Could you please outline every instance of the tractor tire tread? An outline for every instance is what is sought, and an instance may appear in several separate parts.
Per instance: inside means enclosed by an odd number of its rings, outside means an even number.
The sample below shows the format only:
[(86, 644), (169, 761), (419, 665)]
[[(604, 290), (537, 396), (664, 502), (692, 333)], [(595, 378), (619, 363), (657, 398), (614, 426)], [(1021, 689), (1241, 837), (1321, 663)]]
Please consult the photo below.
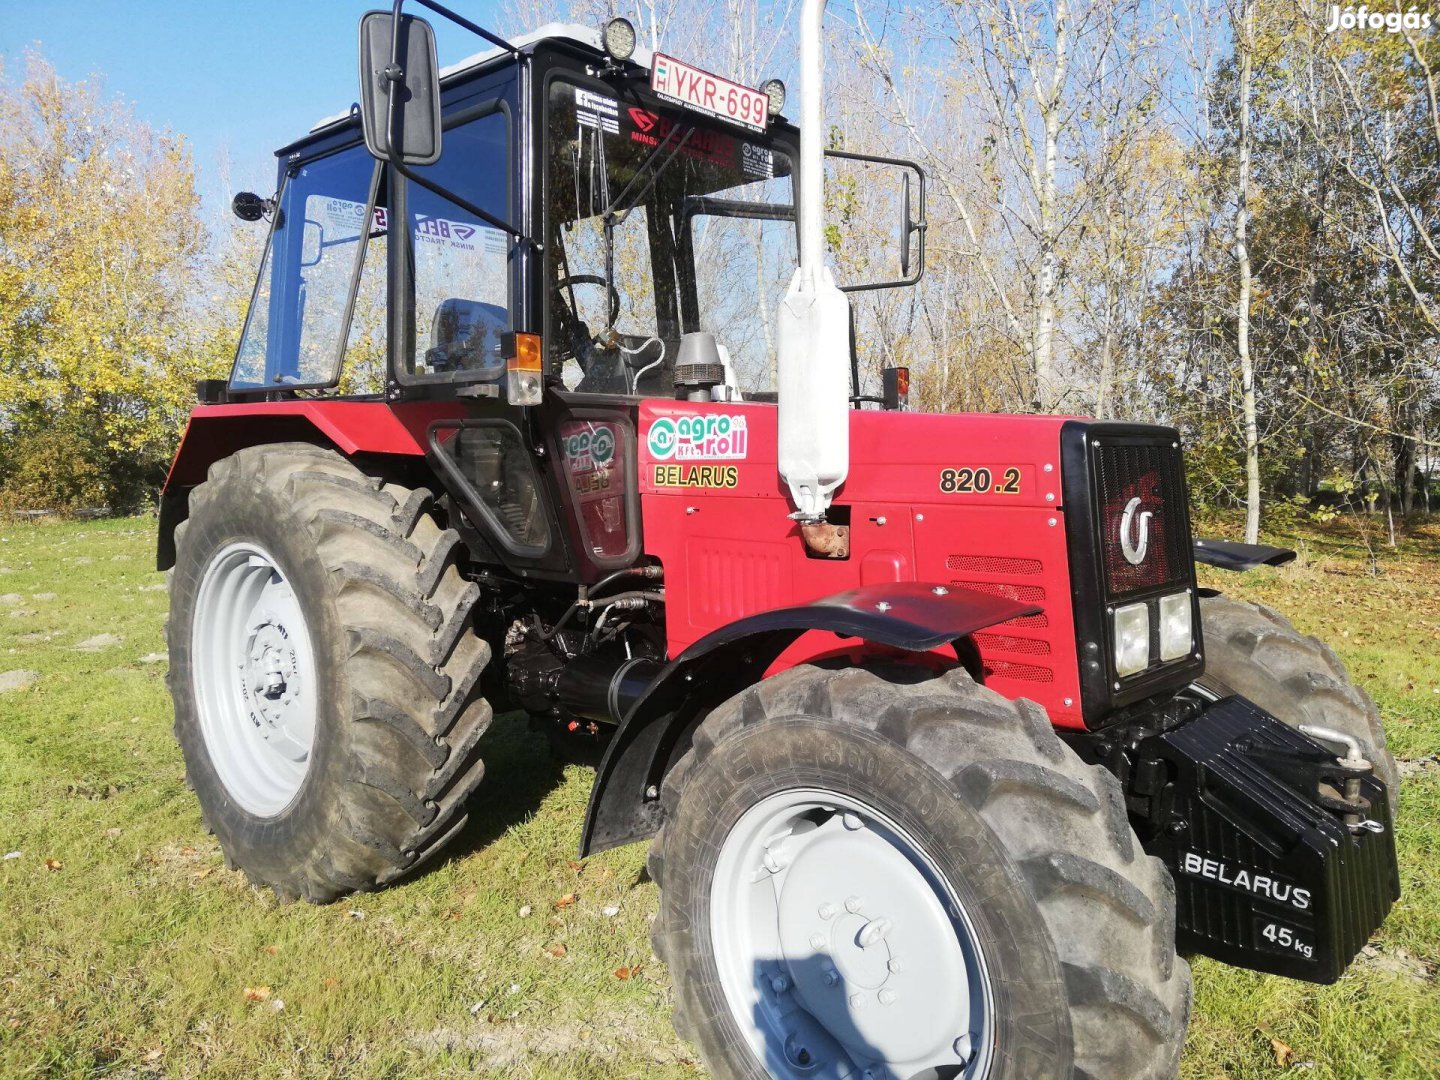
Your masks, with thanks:
[[(1165, 1078), (1175, 1076), (1191, 1004), (1189, 964), (1174, 954), (1174, 885), (1163, 863), (1141, 852), (1130, 828), (1119, 783), (1105, 768), (1085, 764), (1059, 739), (1042, 708), (1029, 701), (1010, 701), (978, 684), (959, 668), (936, 677), (899, 667), (830, 669), (803, 665), (760, 682), (714, 709), (697, 728), (689, 750), (663, 780), (661, 798), (665, 823), (674, 820), (688, 780), (725, 739), (739, 729), (800, 716), (836, 720), (867, 729), (897, 745), (945, 779), (956, 797), (979, 814), (1019, 865), (1021, 877), (1052, 938), (1061, 967), (1073, 1032), (1074, 1076)], [(662, 891), (661, 912), (651, 932), (656, 954), (667, 965), (679, 959), (681, 937), (665, 904), (667, 825), (663, 823), (651, 845), (646, 867)], [(676, 1030), (694, 1041), (705, 1018), (682, 982), (676, 997)]]
[(182, 547), (197, 511), (230, 494), (243, 497), (236, 485), (262, 485), (295, 511), (324, 570), (341, 622), (336, 654), (350, 685), (344, 701), (331, 706), (343, 716), (350, 744), (330, 815), (334, 829), (295, 864), (231, 856), (257, 885), (270, 886), (280, 898), (328, 902), (348, 892), (378, 888), (412, 872), (449, 842), (466, 824), (465, 805), (484, 775), (479, 743), (493, 716), (480, 691), (481, 675), (491, 659), (489, 646), (476, 634), (472, 620), (480, 589), (461, 575), (462, 540), (435, 518), (433, 493), (370, 474), (332, 449), (303, 442), (249, 447), (212, 465), (207, 480), (191, 491), (192, 518), (176, 529), (176, 545)]
[(1386, 784), (1392, 817), (1399, 804), (1400, 776), (1394, 757), (1388, 750), (1380, 711), (1369, 695), (1352, 681), (1342, 661), (1330, 646), (1297, 630), (1283, 615), (1267, 606), (1219, 595), (1200, 598), (1207, 673), (1281, 720), (1292, 725), (1313, 724), (1333, 728), (1358, 739), (1375, 769), (1376, 777)]

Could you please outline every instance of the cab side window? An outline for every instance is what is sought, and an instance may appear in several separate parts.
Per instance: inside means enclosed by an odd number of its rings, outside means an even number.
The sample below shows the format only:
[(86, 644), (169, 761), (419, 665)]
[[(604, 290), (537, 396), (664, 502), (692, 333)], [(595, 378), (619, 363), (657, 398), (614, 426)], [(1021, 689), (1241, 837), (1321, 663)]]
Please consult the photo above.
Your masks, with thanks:
[[(379, 189), (380, 167), (360, 145), (300, 165), (286, 180), (232, 374), (231, 385), (239, 389), (318, 387), (334, 385), (347, 331), (346, 319), (357, 261), (373, 256), (369, 239), (385, 234), (384, 206), (372, 207)], [(383, 274), (383, 242), (379, 251), (379, 273)]]
[[(505, 371), (500, 337), (512, 328), (510, 262), (513, 252), (512, 238), (442, 196), (412, 182), (407, 188), (410, 237), (413, 254), (416, 341), (411, 374), (429, 378), (498, 379)], [(458, 194), (502, 221), (509, 220), (509, 118), (498, 110), (445, 130), (442, 156), (434, 165), (417, 170), (426, 180)]]

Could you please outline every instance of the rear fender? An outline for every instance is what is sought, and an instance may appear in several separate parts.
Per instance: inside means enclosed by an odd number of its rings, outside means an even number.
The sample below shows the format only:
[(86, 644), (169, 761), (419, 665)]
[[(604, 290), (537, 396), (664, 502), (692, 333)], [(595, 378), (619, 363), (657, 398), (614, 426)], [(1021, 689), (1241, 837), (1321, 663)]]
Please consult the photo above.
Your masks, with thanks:
[(425, 431), (434, 420), (466, 415), (465, 406), (453, 401), (394, 404), (379, 400), (293, 400), (273, 402), (241, 402), (197, 406), (192, 413), (161, 493), (156, 569), (167, 570), (175, 563), (174, 531), (188, 516), (189, 490), (204, 481), (212, 464), (246, 447), (284, 442), (308, 442), (331, 447), (348, 457), (366, 453), (424, 459)]
[(808, 604), (761, 613), (736, 621), (695, 642), (663, 670), (628, 713), (614, 735), (597, 772), (581, 842), (581, 857), (648, 837), (662, 824), (659, 788), (665, 774), (685, 752), (691, 732), (712, 708), (762, 679), (776, 659), (803, 634), (817, 630), (919, 655), (950, 644), (962, 661), (975, 654), (967, 639), (978, 630), (1042, 610), (1037, 606), (958, 587), (909, 582), (869, 585)]

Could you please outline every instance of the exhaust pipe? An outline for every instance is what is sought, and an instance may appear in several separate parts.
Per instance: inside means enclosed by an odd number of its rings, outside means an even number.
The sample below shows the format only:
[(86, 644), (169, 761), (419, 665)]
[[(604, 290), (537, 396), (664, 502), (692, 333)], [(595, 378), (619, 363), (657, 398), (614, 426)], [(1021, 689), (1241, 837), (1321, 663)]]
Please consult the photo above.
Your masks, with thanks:
[(849, 423), (849, 301), (836, 285), (823, 256), (823, 162), (824, 137), (822, 67), (822, 26), (826, 0), (804, 0), (801, 18), (801, 122), (799, 227), (800, 260), (778, 312), (778, 469), (789, 488), (796, 510), (789, 516), (805, 524), (823, 523), (834, 493), (848, 475)]

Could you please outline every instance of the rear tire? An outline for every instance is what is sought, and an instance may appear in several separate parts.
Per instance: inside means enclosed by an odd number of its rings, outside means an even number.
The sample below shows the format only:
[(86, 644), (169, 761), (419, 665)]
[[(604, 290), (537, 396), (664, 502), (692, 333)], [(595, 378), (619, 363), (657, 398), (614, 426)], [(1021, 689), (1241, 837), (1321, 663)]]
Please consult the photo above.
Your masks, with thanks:
[[(1174, 887), (1162, 863), (1144, 854), (1128, 823), (1120, 788), (1107, 770), (1085, 765), (1056, 735), (1042, 709), (1028, 701), (1009, 702), (957, 670), (937, 677), (911, 668), (831, 670), (801, 666), (759, 683), (717, 708), (696, 731), (693, 747), (664, 780), (665, 823), (652, 846), (649, 865), (662, 897), (652, 941), (674, 978), (676, 1029), (698, 1045), (712, 1074), (725, 1080), (840, 1075), (839, 1053), (857, 1078), (870, 1066), (877, 1076), (1162, 1078), (1176, 1074), (1190, 1006), (1190, 969), (1174, 952)], [(933, 887), (955, 936), (943, 929), (894, 976), (863, 971), (833, 904), (802, 901), (804, 918), (820, 918), (807, 945), (793, 949), (793, 936), (768, 942), (769, 926), (788, 926), (791, 888), (875, 893), (914, 925), (925, 905), (924, 888), (898, 893), (894, 882), (912, 877)], [(881, 1048), (911, 1016), (961, 998), (961, 982), (924, 973), (963, 970), (971, 1001), (981, 994), (989, 1010), (964, 1007), (936, 1043), (924, 1025), (894, 1058)], [(765, 808), (805, 797), (819, 807), (789, 832), (757, 832), (746, 823)], [(899, 863), (881, 847), (805, 848), (824, 829), (846, 844), (834, 817), (855, 836), (872, 831), (903, 857)], [(751, 834), (778, 839), (777, 866), (735, 861)], [(754, 952), (754, 985), (737, 991), (736, 947)], [(872, 851), (896, 869), (893, 874), (859, 870)], [(971, 1055), (945, 1058), (946, 1046), (969, 1035)], [(859, 909), (876, 922), (888, 922), (872, 904)], [(733, 910), (762, 916), (725, 922)], [(870, 1000), (893, 981), (890, 999)], [(805, 1027), (798, 1042), (786, 1024)]]
[(1392, 821), (1398, 805), (1400, 778), (1394, 756), (1388, 751), (1379, 710), (1369, 695), (1352, 683), (1342, 662), (1332, 649), (1316, 637), (1302, 635), (1282, 614), (1266, 606), (1239, 601), (1223, 596), (1202, 597), (1200, 603), (1207, 676), (1248, 699), (1289, 726), (1316, 725), (1332, 728), (1357, 739), (1377, 778), (1385, 783)]
[[(456, 570), (461, 539), (433, 518), (430, 493), (371, 477), (334, 451), (304, 443), (249, 447), (212, 465), (207, 480), (191, 492), (189, 518), (176, 530), (177, 560), (170, 578), (171, 615), (167, 627), (176, 733), (207, 827), (216, 834), (229, 863), (282, 898), (326, 902), (350, 891), (374, 889), (412, 871), (444, 846), (466, 823), (465, 803), (484, 773), (476, 745), (492, 714), (477, 688), (490, 651), (471, 626), (478, 588)], [(271, 751), (281, 745), (293, 769)], [(273, 783), (257, 775), (274, 765)]]

